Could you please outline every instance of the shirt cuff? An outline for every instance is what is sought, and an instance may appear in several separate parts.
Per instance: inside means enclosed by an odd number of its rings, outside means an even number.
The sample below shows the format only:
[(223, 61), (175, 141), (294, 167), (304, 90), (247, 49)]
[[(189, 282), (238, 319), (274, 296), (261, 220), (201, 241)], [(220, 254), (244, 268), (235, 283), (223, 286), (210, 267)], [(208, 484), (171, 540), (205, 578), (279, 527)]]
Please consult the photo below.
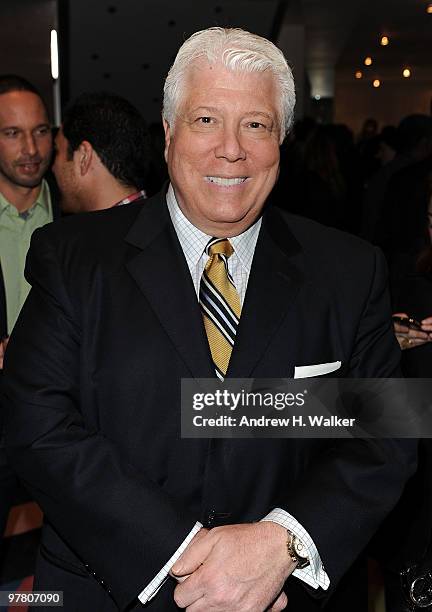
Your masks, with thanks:
[(168, 578), (170, 569), (185, 550), (193, 538), (203, 526), (200, 522), (197, 522), (180, 546), (170, 558), (164, 566), (138, 596), (138, 599), (144, 604), (153, 598)]
[(294, 570), (293, 575), (315, 589), (320, 587), (324, 590), (329, 589), (330, 581), (316, 547), (310, 535), (298, 521), (294, 517), (284, 510), (280, 508), (276, 508), (260, 520), (274, 522), (279, 524), (293, 533), (300, 539), (306, 550), (306, 555), (309, 560), (310, 564), (304, 568)]

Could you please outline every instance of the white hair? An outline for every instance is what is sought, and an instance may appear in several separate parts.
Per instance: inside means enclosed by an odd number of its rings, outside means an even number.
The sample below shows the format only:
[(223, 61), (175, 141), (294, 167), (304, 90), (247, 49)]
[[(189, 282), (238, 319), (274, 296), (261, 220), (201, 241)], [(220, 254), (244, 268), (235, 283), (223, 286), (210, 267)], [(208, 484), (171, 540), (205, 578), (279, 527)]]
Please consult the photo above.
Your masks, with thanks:
[(281, 143), (292, 125), (295, 100), (295, 90), (292, 72), (282, 52), (269, 40), (241, 29), (213, 27), (195, 33), (185, 41), (179, 50), (174, 62), (169, 71), (164, 86), (164, 94), (162, 116), (173, 129), (177, 112), (182, 95), (186, 74), (195, 60), (206, 59), (211, 65), (221, 61), (223, 66), (233, 71), (256, 72), (263, 72), (267, 70), (272, 72), (278, 85), (280, 98), (279, 111)]

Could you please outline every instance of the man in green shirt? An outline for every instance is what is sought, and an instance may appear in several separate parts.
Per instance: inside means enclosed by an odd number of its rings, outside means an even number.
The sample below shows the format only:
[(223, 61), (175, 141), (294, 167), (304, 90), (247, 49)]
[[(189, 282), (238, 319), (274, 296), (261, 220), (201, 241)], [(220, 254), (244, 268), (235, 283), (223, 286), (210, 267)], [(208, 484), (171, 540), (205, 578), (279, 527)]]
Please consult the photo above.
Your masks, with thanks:
[[(34, 86), (23, 78), (13, 75), (0, 76), (0, 261), (6, 305), (6, 312), (0, 312), (0, 328), (6, 336), (10, 334), (30, 288), (23, 276), (25, 259), (33, 230), (53, 220), (53, 213), (50, 193), (47, 183), (43, 178), (50, 164), (52, 152), (52, 137), (46, 107)], [(0, 351), (0, 368), (2, 353), (7, 342), (3, 339)]]
[[(46, 108), (39, 94), (32, 84), (17, 75), (0, 75), (0, 377), (7, 340), (29, 291), (30, 287), (24, 278), (24, 267), (31, 236), (35, 229), (53, 220), (53, 214), (50, 190), (44, 178), (50, 164), (52, 153), (52, 136)], [(5, 460), (4, 453), (0, 449), (0, 538), (3, 533), (9, 509), (16, 494), (16, 481)]]

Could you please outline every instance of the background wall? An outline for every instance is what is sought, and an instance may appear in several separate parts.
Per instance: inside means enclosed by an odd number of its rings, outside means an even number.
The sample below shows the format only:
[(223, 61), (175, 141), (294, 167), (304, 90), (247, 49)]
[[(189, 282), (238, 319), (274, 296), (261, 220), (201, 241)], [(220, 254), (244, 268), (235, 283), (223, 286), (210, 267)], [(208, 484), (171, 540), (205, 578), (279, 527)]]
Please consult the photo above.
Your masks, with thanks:
[(52, 117), (53, 103), (53, 92), (50, 65), (50, 30), (56, 27), (57, 9), (57, 0), (0, 0), (0, 74), (16, 73), (29, 79), (40, 91), (46, 102)]
[(409, 114), (416, 113), (431, 114), (432, 92), (432, 78), (422, 79), (418, 72), (416, 79), (394, 78), (383, 78), (381, 87), (374, 89), (369, 82), (361, 80), (355, 81), (337, 72), (334, 103), (334, 122), (347, 124), (356, 133), (360, 132), (364, 119), (371, 117), (375, 118), (381, 127), (390, 124), (397, 125), (402, 118)]
[[(239, 26), (269, 37), (283, 49), (294, 71), (298, 94), (297, 117), (311, 113), (319, 120), (345, 122), (356, 132), (367, 116), (376, 116), (380, 124), (397, 123), (403, 115), (413, 112), (430, 113), (432, 94), (432, 55), (429, 50), (432, 33), (432, 16), (425, 13), (430, 0), (309, 0), (203, 0), (199, 2), (186, 0), (0, 0), (0, 72), (16, 72), (32, 80), (40, 89), (51, 110), (53, 91), (50, 67), (49, 37), (51, 28), (59, 26), (62, 104), (85, 90), (110, 90), (130, 98), (141, 110), (149, 122), (159, 121), (163, 80), (181, 42), (194, 31), (213, 25)], [(404, 64), (412, 68), (412, 79), (403, 79), (400, 73)], [(375, 61), (370, 69), (364, 69), (363, 58), (370, 53)], [(390, 35), (390, 44), (384, 48), (379, 45), (380, 34)], [(382, 85), (378, 90), (372, 88), (371, 80), (374, 75), (381, 79)], [(354, 77), (354, 71), (363, 69), (364, 77), (358, 82)]]
[(83, 91), (108, 90), (127, 97), (142, 111), (148, 122), (160, 121), (163, 81), (181, 43), (193, 32), (214, 25), (228, 25), (246, 28), (265, 36), (271, 35), (279, 4), (276, 0), (231, 0), (224, 2), (205, 0), (186, 0), (174, 3), (170, 0), (124, 0), (108, 3), (102, 0), (74, 0), (68, 3), (68, 15), (63, 16), (69, 25), (65, 47), (69, 69), (62, 82), (63, 100), (74, 97)]

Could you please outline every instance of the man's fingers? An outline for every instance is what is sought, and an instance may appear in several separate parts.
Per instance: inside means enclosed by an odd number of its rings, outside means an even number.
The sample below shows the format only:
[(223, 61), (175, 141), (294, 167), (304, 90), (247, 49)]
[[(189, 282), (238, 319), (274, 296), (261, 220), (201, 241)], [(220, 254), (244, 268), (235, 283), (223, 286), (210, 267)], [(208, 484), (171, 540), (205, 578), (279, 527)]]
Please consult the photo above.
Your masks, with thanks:
[(397, 339), (402, 350), (405, 350), (417, 347), (427, 343), (431, 341), (430, 337), (428, 336), (425, 338), (411, 337), (407, 334), (396, 334)]
[(268, 610), (270, 612), (279, 612), (282, 610), (286, 609), (288, 603), (288, 599), (286, 594), (282, 591), (278, 597), (272, 605)]
[(426, 331), (417, 330), (408, 328), (395, 323), (394, 328), (396, 335), (406, 336), (410, 338), (418, 338), (428, 340), (429, 336), (428, 332)]
[(192, 541), (181, 556), (179, 560), (174, 564), (170, 571), (171, 574), (175, 577), (188, 575), (193, 573), (201, 566), (209, 554), (213, 546), (213, 540), (205, 536), (192, 540)]
[(203, 597), (198, 600), (186, 608), (187, 612), (208, 612), (209, 608), (207, 601), (205, 597)]
[(399, 317), (403, 319), (406, 319), (407, 325), (404, 325), (401, 321), (397, 321), (393, 320), (394, 329), (397, 334), (407, 335), (408, 338), (419, 338), (425, 340), (430, 340), (430, 333), (432, 330), (432, 317), (426, 318), (421, 321), (421, 330), (410, 327), (408, 323), (409, 319), (408, 315), (405, 313), (395, 313), (394, 317)]
[(202, 599), (204, 595), (204, 586), (195, 573), (185, 579), (181, 578), (174, 591), (174, 602), (181, 608), (187, 608)]
[(191, 574), (187, 574), (189, 575), (181, 576), (173, 576), (174, 579), (180, 584), (186, 580), (186, 579), (190, 577)]
[[(178, 585), (175, 590), (174, 599), (176, 604), (181, 608), (187, 609), (187, 612), (207, 612), (209, 605), (204, 594), (203, 594), (198, 590), (193, 593), (188, 593), (186, 598)], [(282, 591), (270, 607), (266, 609), (266, 612), (280, 612), (286, 609), (288, 604), (288, 599), (286, 594)]]

